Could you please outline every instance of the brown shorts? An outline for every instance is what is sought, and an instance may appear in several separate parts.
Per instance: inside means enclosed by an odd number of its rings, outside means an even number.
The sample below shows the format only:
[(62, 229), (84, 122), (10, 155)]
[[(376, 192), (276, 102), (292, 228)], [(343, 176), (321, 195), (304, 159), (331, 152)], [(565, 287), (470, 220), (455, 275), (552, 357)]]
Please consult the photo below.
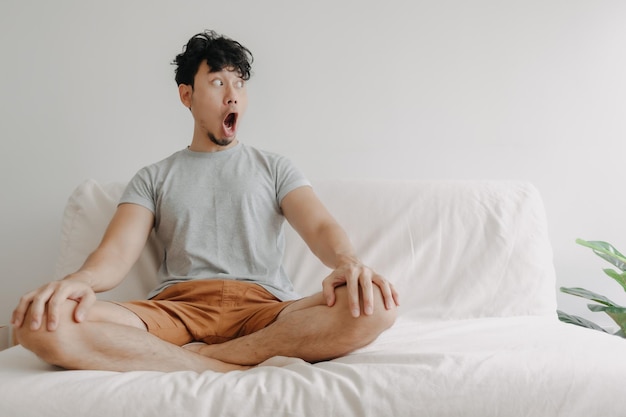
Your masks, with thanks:
[(175, 284), (167, 288), (152, 299), (117, 303), (137, 314), (146, 325), (149, 332), (162, 339), (178, 345), (182, 345), (194, 341), (202, 341), (206, 343), (220, 343), (255, 332), (273, 323), (281, 311), (295, 301), (282, 302), (262, 287), (256, 284), (231, 280), (212, 280), (199, 280)]

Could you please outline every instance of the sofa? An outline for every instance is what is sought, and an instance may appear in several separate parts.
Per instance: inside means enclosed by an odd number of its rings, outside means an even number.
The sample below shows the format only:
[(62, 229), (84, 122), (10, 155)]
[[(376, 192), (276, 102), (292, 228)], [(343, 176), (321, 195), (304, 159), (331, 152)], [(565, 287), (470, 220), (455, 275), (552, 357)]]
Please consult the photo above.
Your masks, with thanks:
[[(626, 416), (626, 397), (621, 392), (626, 384), (626, 340), (558, 321), (556, 311), (555, 274), (544, 206), (536, 187), (523, 181), (431, 181), (327, 180), (314, 182), (315, 191), (347, 231), (362, 260), (393, 282), (401, 296), (397, 322), (369, 345), (336, 360), (310, 364), (297, 358), (275, 357), (250, 370), (226, 373), (185, 371), (169, 373), (143, 372), (66, 371), (47, 364), (19, 345), (0, 352), (0, 417), (80, 416), (412, 416), (542, 416)], [(103, 184), (90, 180), (80, 185), (69, 198), (61, 226), (60, 254), (55, 273), (57, 279), (78, 268), (89, 252), (97, 245), (123, 189), (123, 183)], [(321, 280), (330, 272), (313, 256), (287, 223), (285, 266), (297, 290), (303, 295), (321, 290)], [(160, 252), (152, 237), (136, 265), (122, 285), (99, 297), (120, 300), (142, 298), (152, 289)]]

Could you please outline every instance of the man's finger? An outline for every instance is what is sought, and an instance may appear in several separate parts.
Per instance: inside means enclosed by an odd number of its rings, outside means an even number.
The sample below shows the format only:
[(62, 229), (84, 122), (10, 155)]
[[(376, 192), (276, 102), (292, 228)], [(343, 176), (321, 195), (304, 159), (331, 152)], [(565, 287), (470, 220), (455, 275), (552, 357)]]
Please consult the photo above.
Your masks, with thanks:
[(390, 286), (392, 293), (392, 297), (394, 302), (396, 306), (399, 306), (400, 304), (399, 298), (399, 294), (396, 290), (394, 286), (391, 283)]
[(18, 328), (22, 326), (26, 313), (31, 303), (35, 293), (31, 292), (21, 297), (17, 307), (13, 312), (11, 321), (12, 325)]
[(45, 312), (45, 307), (50, 297), (53, 292), (49, 286), (48, 286), (34, 296), (30, 305), (30, 313), (31, 317), (30, 330), (37, 330), (40, 328), (43, 316)]
[(333, 284), (334, 280), (334, 276), (335, 272), (333, 272), (322, 281), (322, 292), (328, 306), (331, 307), (335, 304), (336, 298), (334, 290), (335, 290), (335, 285)]
[(348, 292), (348, 301), (352, 316), (356, 318), (360, 316), (359, 289), (359, 281), (360, 271), (356, 267), (352, 267), (345, 272), (345, 276)]
[(369, 315), (373, 314), (374, 306), (373, 295), (372, 274), (369, 269), (364, 269), (361, 273), (359, 278), (362, 294), (365, 315)]
[(79, 323), (83, 321), (87, 317), (87, 313), (96, 300), (96, 295), (92, 292), (87, 292), (80, 300), (76, 308), (74, 313), (74, 317), (75, 321)]
[(53, 331), (57, 328), (59, 321), (59, 312), (61, 307), (63, 303), (67, 300), (68, 296), (62, 288), (58, 288), (50, 297), (47, 303), (47, 327), (48, 331)]
[(392, 284), (381, 276), (377, 275), (374, 282), (380, 289), (383, 297), (384, 303), (386, 309), (391, 309), (394, 305), (398, 305), (397, 300), (397, 293), (394, 288)]

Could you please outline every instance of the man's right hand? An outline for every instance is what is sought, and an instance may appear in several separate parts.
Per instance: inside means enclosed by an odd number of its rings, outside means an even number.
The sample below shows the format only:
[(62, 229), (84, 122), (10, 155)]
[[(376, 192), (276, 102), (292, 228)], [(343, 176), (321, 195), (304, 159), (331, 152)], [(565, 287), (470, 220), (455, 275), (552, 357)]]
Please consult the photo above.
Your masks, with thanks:
[[(45, 320), (48, 331), (54, 331), (58, 326), (61, 307), (68, 299), (77, 302), (73, 315), (75, 322), (86, 320), (88, 311), (94, 304), (96, 300), (95, 292), (102, 292), (112, 289), (122, 281), (141, 254), (154, 224), (154, 214), (145, 207), (134, 204), (120, 204), (117, 209), (97, 249), (91, 253), (81, 268), (76, 272), (59, 281), (54, 281), (23, 296), (13, 313), (11, 322), (16, 328), (28, 324), (33, 331), (39, 329)], [(28, 316), (30, 323), (24, 323)]]
[(13, 312), (11, 322), (14, 326), (18, 328), (22, 326), (29, 310), (31, 320), (28, 324), (31, 330), (38, 330), (41, 326), (45, 315), (47, 331), (53, 331), (58, 327), (60, 306), (67, 300), (72, 300), (78, 303), (74, 311), (74, 319), (77, 323), (83, 321), (87, 316), (88, 311), (95, 302), (96, 298), (95, 293), (90, 285), (80, 280), (70, 279), (51, 282), (21, 297), (18, 305)]

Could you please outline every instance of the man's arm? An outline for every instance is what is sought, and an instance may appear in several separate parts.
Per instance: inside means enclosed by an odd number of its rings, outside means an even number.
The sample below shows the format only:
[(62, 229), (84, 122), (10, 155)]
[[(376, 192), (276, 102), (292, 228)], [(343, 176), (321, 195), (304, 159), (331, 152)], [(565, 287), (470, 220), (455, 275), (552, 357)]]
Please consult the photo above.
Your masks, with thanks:
[(58, 322), (59, 307), (68, 299), (78, 303), (74, 312), (74, 318), (78, 323), (85, 318), (89, 309), (96, 300), (95, 293), (112, 289), (120, 283), (141, 254), (154, 223), (154, 216), (152, 212), (141, 206), (133, 204), (120, 204), (97, 249), (90, 254), (80, 269), (61, 280), (49, 283), (23, 296), (13, 313), (11, 322), (14, 326), (20, 327), (29, 308), (34, 321), (28, 324), (34, 331), (40, 327), (43, 315), (47, 314), (48, 331), (55, 330)]
[(352, 316), (356, 317), (360, 316), (359, 286), (361, 290), (365, 315), (373, 314), (373, 284), (380, 288), (387, 310), (398, 304), (398, 295), (391, 283), (361, 262), (356, 255), (353, 247), (343, 228), (339, 225), (315, 194), (311, 187), (300, 187), (287, 194), (281, 203), (281, 207), (286, 218), (307, 244), (313, 253), (327, 266), (334, 271), (323, 280), (323, 293), (330, 307), (335, 303), (335, 288), (342, 285), (347, 285)]

